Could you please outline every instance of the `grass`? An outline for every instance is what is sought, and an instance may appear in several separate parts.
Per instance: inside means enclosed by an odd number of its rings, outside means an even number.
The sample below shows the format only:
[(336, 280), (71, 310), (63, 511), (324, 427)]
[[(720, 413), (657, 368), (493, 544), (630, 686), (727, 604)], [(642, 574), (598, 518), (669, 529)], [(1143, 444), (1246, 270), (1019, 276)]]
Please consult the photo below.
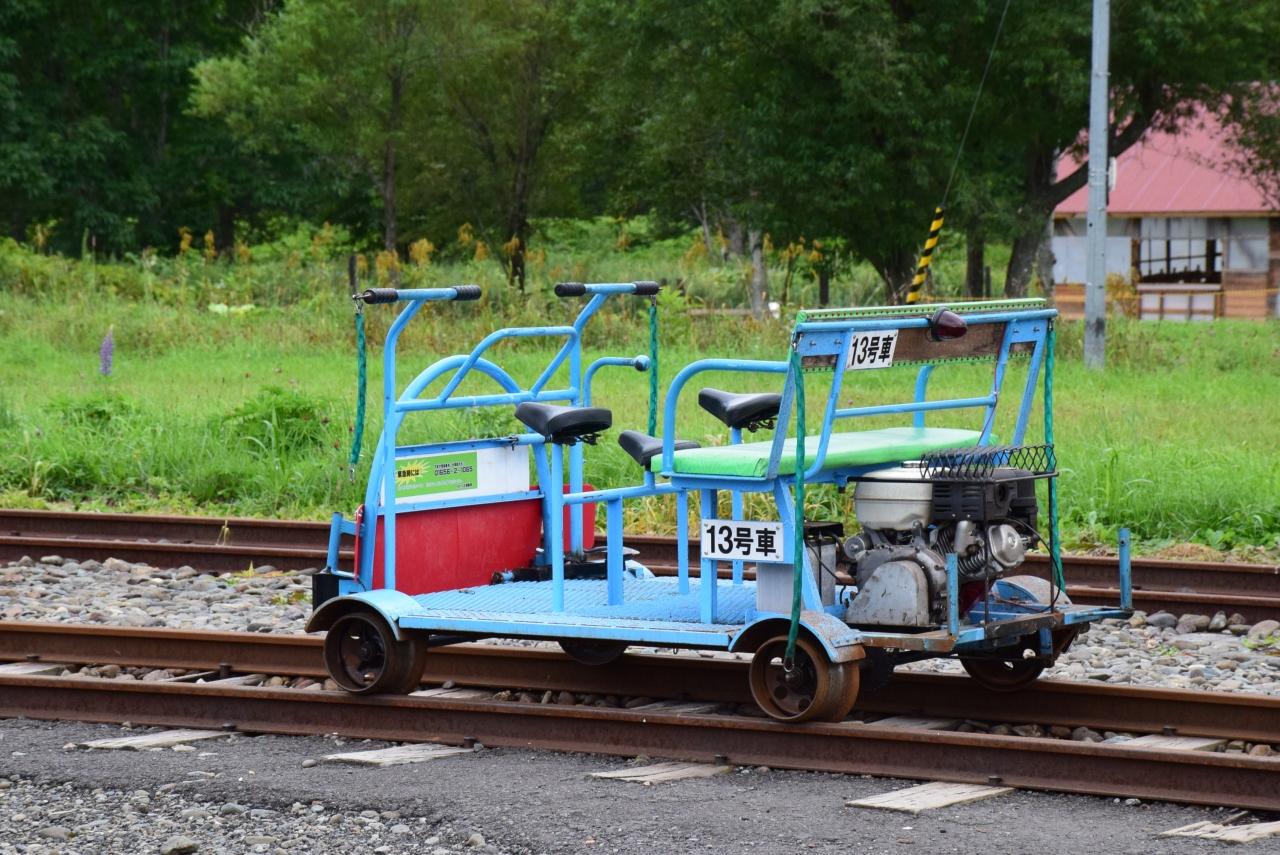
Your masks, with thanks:
[[(276, 284), (258, 265), (245, 265), (244, 281), (218, 286), (210, 277), (220, 265), (190, 264), (201, 276), (176, 285), (177, 260), (143, 289), (138, 265), (89, 271), (90, 264), (38, 257), (6, 258), (0, 255), (0, 504), (325, 519), (334, 509), (349, 512), (361, 501), (363, 471), (350, 481), (346, 464), (353, 417), (354, 373), (350, 309), (334, 264), (294, 271), (309, 287)], [(1060, 326), (1056, 427), (1065, 528), (1069, 545), (1079, 549), (1113, 541), (1117, 527), (1128, 524), (1148, 552), (1185, 540), (1236, 552), (1280, 549), (1280, 341), (1276, 325), (1233, 322), (1191, 326), (1114, 321), (1109, 328), (1108, 371), (1097, 375), (1080, 367), (1080, 327)], [(400, 382), (439, 356), (464, 350), (502, 323), (567, 322), (574, 306), (540, 294), (520, 299), (507, 291), (494, 265), (465, 261), (412, 274), (433, 281), (479, 280), (490, 289), (482, 303), (428, 308), (403, 339)], [(664, 295), (662, 389), (682, 364), (710, 355), (776, 359), (784, 355), (788, 328), (782, 323), (688, 315), (690, 296)], [(596, 379), (595, 402), (615, 410), (615, 429), (588, 453), (588, 479), (600, 488), (635, 483), (640, 471), (613, 440), (620, 429), (645, 426), (648, 380), (630, 369), (603, 369)], [(617, 310), (599, 315), (588, 328), (587, 356), (645, 353), (647, 341), (641, 301), (615, 301)], [(515, 427), (508, 410), (410, 417), (403, 440), (501, 434)], [(707, 443), (726, 441), (717, 424), (693, 403), (700, 384), (739, 390), (776, 388), (778, 380), (764, 376), (703, 375), (682, 398), (678, 434)], [(913, 371), (862, 372), (843, 389), (841, 404), (886, 402), (909, 394)], [(379, 308), (370, 311), (370, 418), (365, 440), (365, 466), (380, 427), (380, 342), (392, 312)], [(490, 355), (523, 382), (536, 376), (548, 358), (546, 343), (523, 341), (500, 345)], [(989, 366), (947, 366), (934, 373), (932, 395), (983, 394), (990, 381)], [(628, 528), (666, 533), (674, 528), (670, 505), (654, 500), (628, 506)], [(845, 497), (815, 489), (812, 514), (848, 514)], [(111, 377), (99, 375), (99, 342), (112, 327), (116, 353)], [(574, 271), (585, 279), (622, 278), (619, 259)], [(624, 278), (640, 278), (661, 269), (652, 259)], [(256, 307), (240, 313), (207, 308), (251, 303)], [(1007, 388), (1019, 388), (1024, 368), (1011, 370)], [(698, 276), (721, 275), (702, 262)], [(12, 278), (18, 263), (27, 266), (23, 280)]]

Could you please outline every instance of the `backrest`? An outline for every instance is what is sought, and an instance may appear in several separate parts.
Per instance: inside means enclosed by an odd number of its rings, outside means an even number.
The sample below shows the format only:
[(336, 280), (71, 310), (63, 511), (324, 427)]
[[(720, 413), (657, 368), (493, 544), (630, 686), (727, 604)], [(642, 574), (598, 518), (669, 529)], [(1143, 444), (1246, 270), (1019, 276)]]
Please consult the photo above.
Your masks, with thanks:
[[(1028, 375), (1020, 396), (1017, 421), (1008, 442), (1022, 444), (1041, 366), (1052, 340), (1051, 331), (1057, 311), (1038, 298), (979, 302), (811, 310), (798, 313), (792, 340), (807, 385), (811, 376), (828, 392), (819, 418), (817, 413), (807, 415), (806, 434), (820, 438), (817, 455), (808, 470), (815, 474), (821, 470), (831, 433), (852, 428), (837, 424), (843, 420), (876, 415), (913, 413), (913, 426), (923, 427), (926, 412), (957, 409), (984, 409), (980, 445), (988, 443), (1009, 360), (1016, 357), (1030, 358)], [(918, 366), (913, 400), (884, 405), (839, 407), (840, 392), (849, 372), (906, 366)], [(995, 364), (990, 394), (975, 397), (927, 401), (928, 376), (939, 363), (989, 361)], [(963, 317), (967, 328), (962, 337), (938, 340), (930, 335), (932, 315), (944, 308)], [(771, 469), (775, 468), (787, 430), (786, 421), (794, 405), (797, 376), (789, 372)], [(1046, 370), (1046, 384), (1053, 382)]]

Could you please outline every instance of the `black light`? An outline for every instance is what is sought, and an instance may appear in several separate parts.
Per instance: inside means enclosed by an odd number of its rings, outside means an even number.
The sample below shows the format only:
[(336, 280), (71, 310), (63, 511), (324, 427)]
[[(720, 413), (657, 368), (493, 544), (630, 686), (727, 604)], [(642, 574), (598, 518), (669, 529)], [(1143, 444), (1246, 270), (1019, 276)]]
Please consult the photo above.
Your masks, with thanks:
[(946, 308), (939, 308), (928, 321), (928, 336), (931, 341), (937, 342), (962, 338), (967, 332), (967, 324), (963, 317)]

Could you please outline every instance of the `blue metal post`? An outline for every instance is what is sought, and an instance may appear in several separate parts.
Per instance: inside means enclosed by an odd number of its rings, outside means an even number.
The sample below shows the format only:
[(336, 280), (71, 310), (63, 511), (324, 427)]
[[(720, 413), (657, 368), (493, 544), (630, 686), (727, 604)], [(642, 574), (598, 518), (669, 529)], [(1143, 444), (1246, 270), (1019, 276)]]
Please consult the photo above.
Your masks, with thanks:
[[(573, 493), (579, 493), (583, 491), (583, 468), (584, 464), (583, 443), (577, 443), (569, 447), (569, 490)], [(575, 556), (581, 556), (583, 552), (583, 519), (585, 512), (585, 507), (580, 506), (570, 509), (570, 551)]]
[(550, 524), (546, 546), (550, 557), (552, 572), (552, 610), (557, 613), (565, 611), (564, 574), (564, 548), (563, 515), (564, 504), (563, 469), (563, 446), (549, 446), (551, 483), (544, 486), (545, 502), (549, 507)]
[(1120, 528), (1119, 535), (1118, 558), (1120, 578), (1121, 607), (1127, 609), (1133, 609), (1131, 566), (1131, 534), (1129, 528)]
[(947, 580), (948, 590), (948, 631), (951, 636), (956, 636), (959, 632), (959, 598), (958, 561), (955, 553), (949, 552), (946, 557)]
[(688, 494), (686, 490), (681, 490), (676, 493), (677, 513), (677, 552), (678, 590), (681, 595), (690, 593), (688, 551), (689, 534), (688, 527), (689, 518), (688, 513)]
[[(700, 568), (700, 620), (704, 623), (714, 623), (717, 607), (717, 563), (714, 559), (702, 557)], [(701, 489), (701, 523), (717, 517), (717, 491), (713, 489)]]
[[(739, 490), (731, 490), (732, 520), (739, 521), (744, 518), (744, 500), (743, 493)], [(732, 564), (732, 584), (741, 586), (744, 576), (744, 562), (736, 559)], [(740, 428), (731, 428), (730, 433), (730, 440), (732, 445), (742, 444), (742, 434)]]
[[(623, 569), (622, 551), (623, 529), (622, 499), (614, 499), (606, 502), (607, 548), (607, 604), (612, 606), (623, 604)], [(573, 508), (573, 512), (581, 512), (581, 506)]]
[[(341, 528), (343, 517), (341, 513), (336, 512), (332, 515), (326, 562), (329, 570), (334, 571), (340, 570), (338, 566), (340, 550)], [(356, 560), (358, 565), (358, 555)]]
[[(920, 367), (917, 373), (914, 398), (915, 402), (921, 403), (926, 401), (928, 384), (931, 374), (935, 367), (933, 364), (927, 364)], [(925, 428), (925, 410), (916, 410), (913, 417), (913, 427), (920, 428)]]

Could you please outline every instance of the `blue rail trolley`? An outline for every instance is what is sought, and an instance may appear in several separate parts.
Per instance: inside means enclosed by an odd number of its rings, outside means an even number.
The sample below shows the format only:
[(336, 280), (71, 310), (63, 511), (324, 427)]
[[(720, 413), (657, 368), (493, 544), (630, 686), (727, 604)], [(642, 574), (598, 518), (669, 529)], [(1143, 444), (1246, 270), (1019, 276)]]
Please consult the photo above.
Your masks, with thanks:
[[(626, 429), (616, 439), (637, 464), (634, 486), (592, 490), (588, 448), (614, 424), (611, 410), (591, 405), (591, 379), (603, 367), (651, 368), (647, 357), (604, 357), (583, 365), (584, 327), (608, 299), (657, 295), (657, 283), (557, 284), (557, 296), (588, 299), (567, 325), (499, 328), (466, 353), (440, 359), (397, 387), (397, 344), (402, 331), (427, 302), (477, 298), (476, 287), (365, 291), (363, 301), (406, 304), (389, 329), (384, 350), (383, 425), (362, 506), (353, 521), (334, 514), (327, 570), (315, 577), (315, 608), (307, 630), (326, 630), (326, 666), (337, 684), (351, 693), (410, 692), (420, 680), (428, 647), (487, 637), (555, 640), (575, 659), (604, 668), (633, 645), (750, 652), (750, 690), (765, 714), (782, 721), (839, 720), (850, 712), (860, 691), (884, 684), (899, 663), (956, 656), (972, 677), (993, 691), (1013, 691), (1035, 680), (1089, 622), (1131, 614), (1127, 531), (1121, 535), (1120, 604), (1102, 607), (1073, 605), (1062, 588), (1052, 401), (1055, 309), (1033, 300), (811, 310), (799, 313), (787, 351), (777, 361), (706, 357), (684, 366), (669, 383), (661, 409), (660, 436)], [(623, 502), (667, 493), (674, 497), (679, 559), (675, 576), (656, 577), (623, 546)], [(402, 446), (397, 438), (406, 417), (465, 408), (499, 408), (525, 428), (508, 436)], [(725, 441), (710, 446), (679, 438), (677, 408), (691, 381), (707, 372), (775, 375), (778, 392), (737, 393), (701, 387), (697, 402), (724, 425)], [(524, 386), (487, 355), (498, 341), (533, 336), (561, 342), (538, 378)], [(849, 404), (867, 370), (914, 369), (908, 400), (875, 406)], [(940, 367), (956, 361), (989, 363), (993, 372), (970, 397), (930, 398), (930, 377)], [(816, 484), (852, 491), (854, 520), (805, 520), (804, 492)], [(1052, 556), (1047, 578), (1025, 572), (1026, 554), (1041, 546)], [(769, 519), (746, 519), (744, 497), (764, 493)], [(1037, 397), (1043, 411), (1044, 442), (1026, 441)], [(479, 375), (497, 387), (486, 394), (458, 394), (463, 381)], [(342, 535), (357, 537), (354, 567), (338, 567)], [(1005, 383), (1013, 359), (1027, 362), (1025, 383)], [(934, 418), (967, 414), (967, 426), (936, 427)], [(604, 544), (594, 544), (597, 507), (604, 509)], [(691, 572), (687, 544), (701, 544), (698, 573)], [(1013, 427), (997, 437), (997, 409)]]

